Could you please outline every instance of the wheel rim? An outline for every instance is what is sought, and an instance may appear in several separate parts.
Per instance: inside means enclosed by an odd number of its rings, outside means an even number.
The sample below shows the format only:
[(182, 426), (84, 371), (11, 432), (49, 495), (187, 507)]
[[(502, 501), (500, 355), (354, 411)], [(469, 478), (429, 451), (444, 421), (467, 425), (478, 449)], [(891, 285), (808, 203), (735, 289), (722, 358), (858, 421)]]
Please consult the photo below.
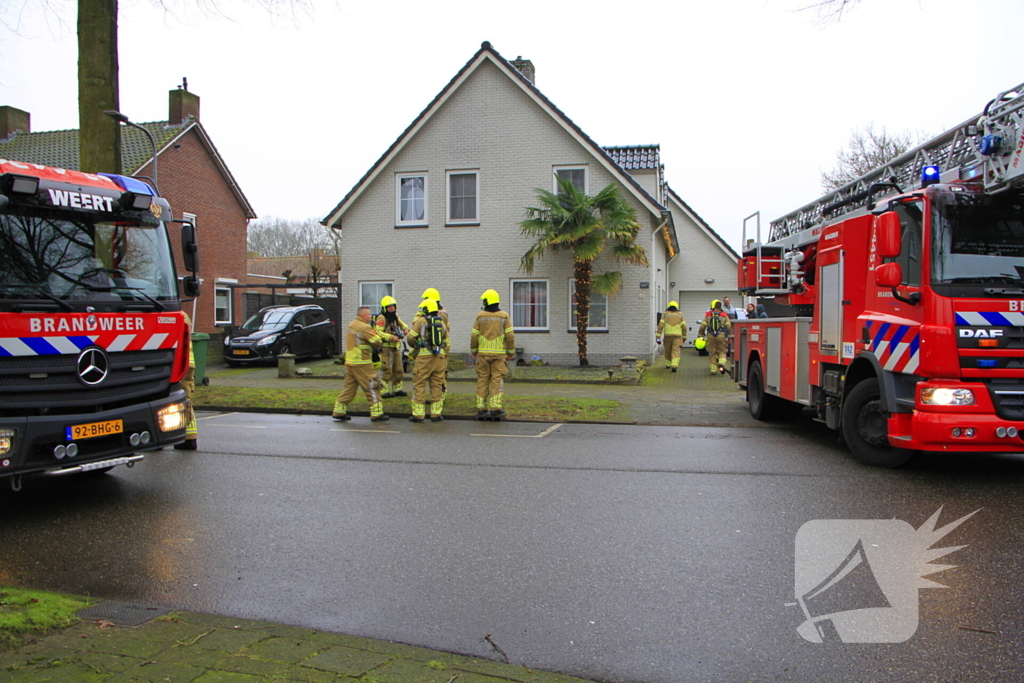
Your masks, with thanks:
[(872, 400), (864, 405), (858, 413), (858, 433), (866, 443), (876, 448), (881, 448), (889, 446), (887, 434), (887, 426), (888, 414), (883, 410), (879, 400)]
[(287, 345), (282, 345), (280, 348), (278, 355), (290, 354), (291, 352), (290, 347)]

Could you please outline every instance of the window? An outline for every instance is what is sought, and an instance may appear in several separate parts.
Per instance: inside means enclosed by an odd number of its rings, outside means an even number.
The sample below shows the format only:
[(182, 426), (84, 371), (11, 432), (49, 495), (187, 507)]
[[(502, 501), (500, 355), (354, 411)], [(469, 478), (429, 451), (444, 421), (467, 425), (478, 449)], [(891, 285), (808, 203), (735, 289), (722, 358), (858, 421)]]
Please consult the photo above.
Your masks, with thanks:
[(220, 325), (224, 324), (229, 326), (232, 322), (232, 304), (231, 289), (217, 284), (215, 287), (215, 324)]
[(900, 264), (903, 276), (903, 284), (918, 286), (921, 280), (923, 201), (903, 203), (895, 207), (895, 211), (899, 215), (902, 229), (901, 244), (901, 251), (895, 262)]
[(514, 280), (512, 284), (512, 317), (513, 327), (517, 330), (548, 330), (548, 282), (544, 280)]
[[(577, 166), (575, 167), (555, 167), (554, 171), (556, 178), (568, 178), (577, 189), (587, 193), (587, 168), (583, 166)], [(557, 179), (553, 183), (554, 186), (553, 191), (557, 194), (559, 190)]]
[(447, 173), (448, 185), (448, 192), (446, 224), (479, 223), (479, 208), (478, 171), (453, 171)]
[(381, 299), (386, 296), (393, 296), (393, 282), (362, 282), (359, 284), (360, 290), (360, 306), (369, 306), (374, 314), (379, 313), (380, 303)]
[[(588, 331), (608, 331), (608, 302), (607, 295), (597, 293), (592, 290), (590, 294), (588, 325)], [(576, 306), (575, 283), (574, 279), (569, 279), (568, 286), (570, 303), (569, 308), (569, 331), (576, 332)]]
[(416, 174), (402, 174), (397, 176), (396, 186), (397, 216), (397, 225), (427, 225), (428, 221), (427, 208), (427, 193), (428, 187), (427, 176), (424, 172)]

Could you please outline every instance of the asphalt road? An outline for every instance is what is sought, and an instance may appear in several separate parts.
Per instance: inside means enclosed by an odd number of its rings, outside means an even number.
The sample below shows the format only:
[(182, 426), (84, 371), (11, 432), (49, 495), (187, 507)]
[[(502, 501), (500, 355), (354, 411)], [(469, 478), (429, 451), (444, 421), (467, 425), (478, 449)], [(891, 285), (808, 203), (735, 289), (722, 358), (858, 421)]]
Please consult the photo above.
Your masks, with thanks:
[[(869, 469), (854, 463), (828, 431), (806, 420), (798, 428), (729, 429), (459, 422), (372, 425), (364, 419), (342, 425), (321, 417), (227, 414), (202, 416), (200, 452), (158, 451), (133, 469), (119, 468), (104, 476), (30, 482), (20, 494), (0, 492), (0, 582), (307, 626), (495, 658), (486, 634), (519, 664), (605, 681), (1007, 681), (1024, 679), (1024, 513), (1024, 458), (1006, 456), (934, 457), (897, 471)], [(807, 613), (824, 614), (821, 598), (797, 601), (795, 580), (817, 582), (841, 563), (851, 543), (842, 536), (851, 525), (858, 531), (890, 609), (872, 612), (862, 566), (845, 578), (821, 592), (844, 602), (856, 628), (839, 635), (848, 642), (811, 643), (797, 632)], [(926, 546), (965, 546), (935, 562), (958, 567), (929, 576), (948, 588), (915, 588)], [(941, 507), (939, 527), (979, 510), (943, 539), (895, 532), (920, 528)], [(813, 520), (891, 520), (887, 522), (821, 522), (798, 542), (798, 530)], [(870, 614), (896, 620), (855, 621)], [(821, 549), (838, 546), (838, 560)]]

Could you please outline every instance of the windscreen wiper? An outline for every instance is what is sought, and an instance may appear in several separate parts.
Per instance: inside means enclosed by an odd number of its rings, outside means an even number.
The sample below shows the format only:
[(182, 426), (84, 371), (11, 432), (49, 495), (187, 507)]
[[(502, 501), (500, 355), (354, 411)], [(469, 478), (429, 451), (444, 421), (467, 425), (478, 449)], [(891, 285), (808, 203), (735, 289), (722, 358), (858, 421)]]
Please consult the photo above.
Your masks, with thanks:
[(115, 290), (126, 290), (138, 293), (154, 306), (157, 310), (162, 311), (166, 310), (166, 306), (146, 293), (143, 289), (132, 287), (114, 287)]
[[(58, 298), (45, 290), (42, 286), (27, 284), (10, 284), (5, 287), (17, 287), (29, 289), (49, 300), (54, 302), (63, 310), (70, 312), (74, 311), (74, 307), (66, 301)], [(11, 309), (18, 311), (27, 310), (32, 304), (14, 304)]]

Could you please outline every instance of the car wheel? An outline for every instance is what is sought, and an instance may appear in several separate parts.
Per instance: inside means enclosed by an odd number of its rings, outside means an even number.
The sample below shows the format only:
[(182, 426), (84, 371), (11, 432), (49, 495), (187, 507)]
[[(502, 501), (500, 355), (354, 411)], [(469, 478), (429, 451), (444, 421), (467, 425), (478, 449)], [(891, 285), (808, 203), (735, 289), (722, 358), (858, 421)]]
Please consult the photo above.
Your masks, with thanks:
[(849, 393), (843, 403), (841, 420), (842, 434), (855, 459), (864, 464), (888, 468), (899, 467), (908, 461), (916, 452), (893, 446), (888, 441), (887, 426), (888, 412), (883, 409), (879, 382), (875, 377), (858, 383)]
[(330, 359), (335, 355), (336, 351), (336, 344), (333, 338), (328, 338), (324, 344), (324, 348), (322, 354), (322, 358), (326, 359)]
[(280, 356), (280, 355), (291, 354), (292, 352), (288, 344), (282, 344), (279, 348), (277, 355)]

